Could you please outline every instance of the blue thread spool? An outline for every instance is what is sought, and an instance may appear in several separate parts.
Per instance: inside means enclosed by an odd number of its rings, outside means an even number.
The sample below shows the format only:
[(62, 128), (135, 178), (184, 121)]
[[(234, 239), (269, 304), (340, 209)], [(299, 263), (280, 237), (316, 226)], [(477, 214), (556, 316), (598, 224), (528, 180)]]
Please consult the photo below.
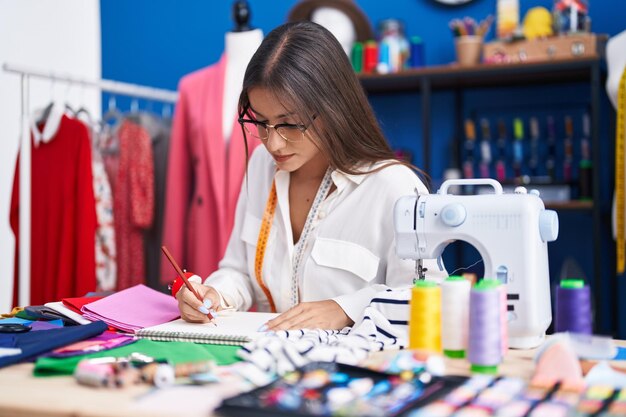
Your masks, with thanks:
[(424, 44), (422, 40), (419, 36), (413, 36), (410, 40), (410, 46), (409, 63), (411, 68), (416, 68), (421, 67), (425, 65), (424, 58)]
[(493, 374), (497, 373), (497, 368), (502, 360), (501, 309), (501, 294), (499, 281), (492, 279), (484, 279), (475, 285), (471, 292), (470, 299), (468, 358), (471, 364), (472, 372)]
[(582, 279), (563, 279), (557, 289), (555, 304), (555, 332), (573, 332), (585, 334), (592, 334), (591, 294), (589, 286), (586, 285)]
[(377, 66), (376, 71), (381, 74), (386, 74), (390, 72), (391, 66), (389, 49), (389, 45), (385, 42), (381, 42), (379, 45), (379, 53)]

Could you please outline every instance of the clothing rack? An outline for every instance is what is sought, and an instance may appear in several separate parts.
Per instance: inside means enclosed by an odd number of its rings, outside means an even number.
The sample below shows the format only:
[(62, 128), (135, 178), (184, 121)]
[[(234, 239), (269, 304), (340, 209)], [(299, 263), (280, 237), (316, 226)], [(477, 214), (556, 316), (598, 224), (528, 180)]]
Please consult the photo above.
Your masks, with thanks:
[[(79, 85), (85, 87), (96, 88), (104, 92), (170, 103), (176, 103), (178, 96), (178, 92), (104, 79), (96, 80), (90, 80), (69, 75), (43, 71), (23, 66), (4, 63), (2, 69), (6, 72), (21, 75), (21, 109), (20, 122), (21, 127), (20, 142), (20, 174), (19, 190), (31, 190), (31, 143), (30, 138), (29, 115), (30, 78), (42, 78), (57, 82)], [(14, 266), (19, 269), (19, 283), (18, 306), (30, 306), (30, 283), (31, 209), (30, 192), (20, 192), (19, 209), (19, 243), (20, 247), (18, 265)]]

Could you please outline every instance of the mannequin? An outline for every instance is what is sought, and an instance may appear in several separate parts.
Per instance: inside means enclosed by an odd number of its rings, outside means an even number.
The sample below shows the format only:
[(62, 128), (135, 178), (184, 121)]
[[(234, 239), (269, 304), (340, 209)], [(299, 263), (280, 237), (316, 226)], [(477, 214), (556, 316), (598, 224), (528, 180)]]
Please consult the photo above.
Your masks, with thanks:
[(228, 143), (231, 136), (237, 111), (237, 104), (241, 90), (244, 76), (248, 63), (263, 39), (263, 32), (259, 29), (252, 29), (249, 25), (250, 12), (246, 1), (235, 1), (233, 8), (233, 16), (236, 23), (235, 29), (225, 34), (225, 52), (227, 59), (225, 72), (222, 119), (223, 133), (225, 142)]
[(611, 102), (616, 109), (617, 107), (617, 94), (619, 82), (623, 72), (626, 67), (626, 30), (609, 39), (606, 48), (606, 55), (608, 74), (606, 84), (607, 93)]
[(327, 29), (335, 36), (342, 46), (347, 55), (350, 56), (353, 44), (356, 40), (356, 31), (353, 23), (348, 15), (339, 9), (332, 7), (320, 7), (315, 9), (311, 15), (311, 21), (319, 24)]
[[(623, 52), (626, 51), (626, 30), (609, 39), (606, 48), (607, 74), (606, 91), (613, 106), (617, 111), (617, 96), (619, 83), (623, 73), (626, 69), (626, 54)], [(613, 237), (617, 238), (616, 225), (616, 201), (614, 195), (612, 206), (612, 227)]]
[[(261, 142), (254, 138), (244, 139), (243, 134), (237, 123), (237, 106), (247, 64), (263, 39), (262, 31), (251, 29), (248, 23), (250, 15), (247, 2), (239, 0), (234, 3), (235, 29), (225, 34), (225, 51), (217, 62), (181, 77), (178, 88), (179, 96), (174, 115), (168, 156), (162, 244), (167, 246), (173, 257), (186, 268), (202, 276), (207, 276), (215, 270), (223, 256), (234, 222), (236, 206), (246, 166), (245, 142), (250, 152)], [(172, 269), (165, 257), (161, 257), (161, 284), (169, 284), (172, 279)]]

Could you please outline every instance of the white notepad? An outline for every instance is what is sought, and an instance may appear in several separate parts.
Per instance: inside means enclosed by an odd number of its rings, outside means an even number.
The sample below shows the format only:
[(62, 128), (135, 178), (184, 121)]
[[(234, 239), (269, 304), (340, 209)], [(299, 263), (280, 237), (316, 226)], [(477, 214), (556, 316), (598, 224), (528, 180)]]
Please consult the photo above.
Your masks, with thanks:
[(217, 315), (214, 321), (218, 326), (208, 323), (204, 324), (187, 322), (181, 319), (142, 329), (136, 332), (136, 337), (160, 341), (178, 341), (209, 344), (242, 345), (264, 335), (257, 330), (268, 321), (279, 315), (275, 313), (241, 312), (224, 312)]

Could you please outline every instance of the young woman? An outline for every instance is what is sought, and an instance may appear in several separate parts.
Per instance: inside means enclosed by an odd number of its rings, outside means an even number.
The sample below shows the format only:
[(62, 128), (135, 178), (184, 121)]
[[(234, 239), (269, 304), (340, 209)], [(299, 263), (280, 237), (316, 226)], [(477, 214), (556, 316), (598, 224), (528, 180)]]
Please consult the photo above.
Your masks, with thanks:
[[(274, 311), (283, 313), (266, 325), (269, 330), (309, 328), (339, 329), (352, 324), (371, 300), (373, 294), (385, 287), (406, 287), (413, 282), (415, 263), (399, 259), (395, 253), (393, 218), (393, 206), (398, 198), (415, 192), (428, 193), (426, 188), (409, 166), (395, 159), (342, 47), (329, 31), (311, 21), (284, 24), (267, 35), (248, 65), (239, 102), (240, 122), (245, 135), (257, 137), (263, 143), (251, 156), (237, 206), (235, 223), (225, 255), (217, 270), (202, 283), (193, 284), (205, 301), (203, 306), (186, 288), (177, 293), (182, 318), (192, 322), (206, 322), (208, 310), (231, 306), (244, 311), (255, 305), (258, 311)], [(427, 263), (431, 279), (439, 273), (433, 261)]]

